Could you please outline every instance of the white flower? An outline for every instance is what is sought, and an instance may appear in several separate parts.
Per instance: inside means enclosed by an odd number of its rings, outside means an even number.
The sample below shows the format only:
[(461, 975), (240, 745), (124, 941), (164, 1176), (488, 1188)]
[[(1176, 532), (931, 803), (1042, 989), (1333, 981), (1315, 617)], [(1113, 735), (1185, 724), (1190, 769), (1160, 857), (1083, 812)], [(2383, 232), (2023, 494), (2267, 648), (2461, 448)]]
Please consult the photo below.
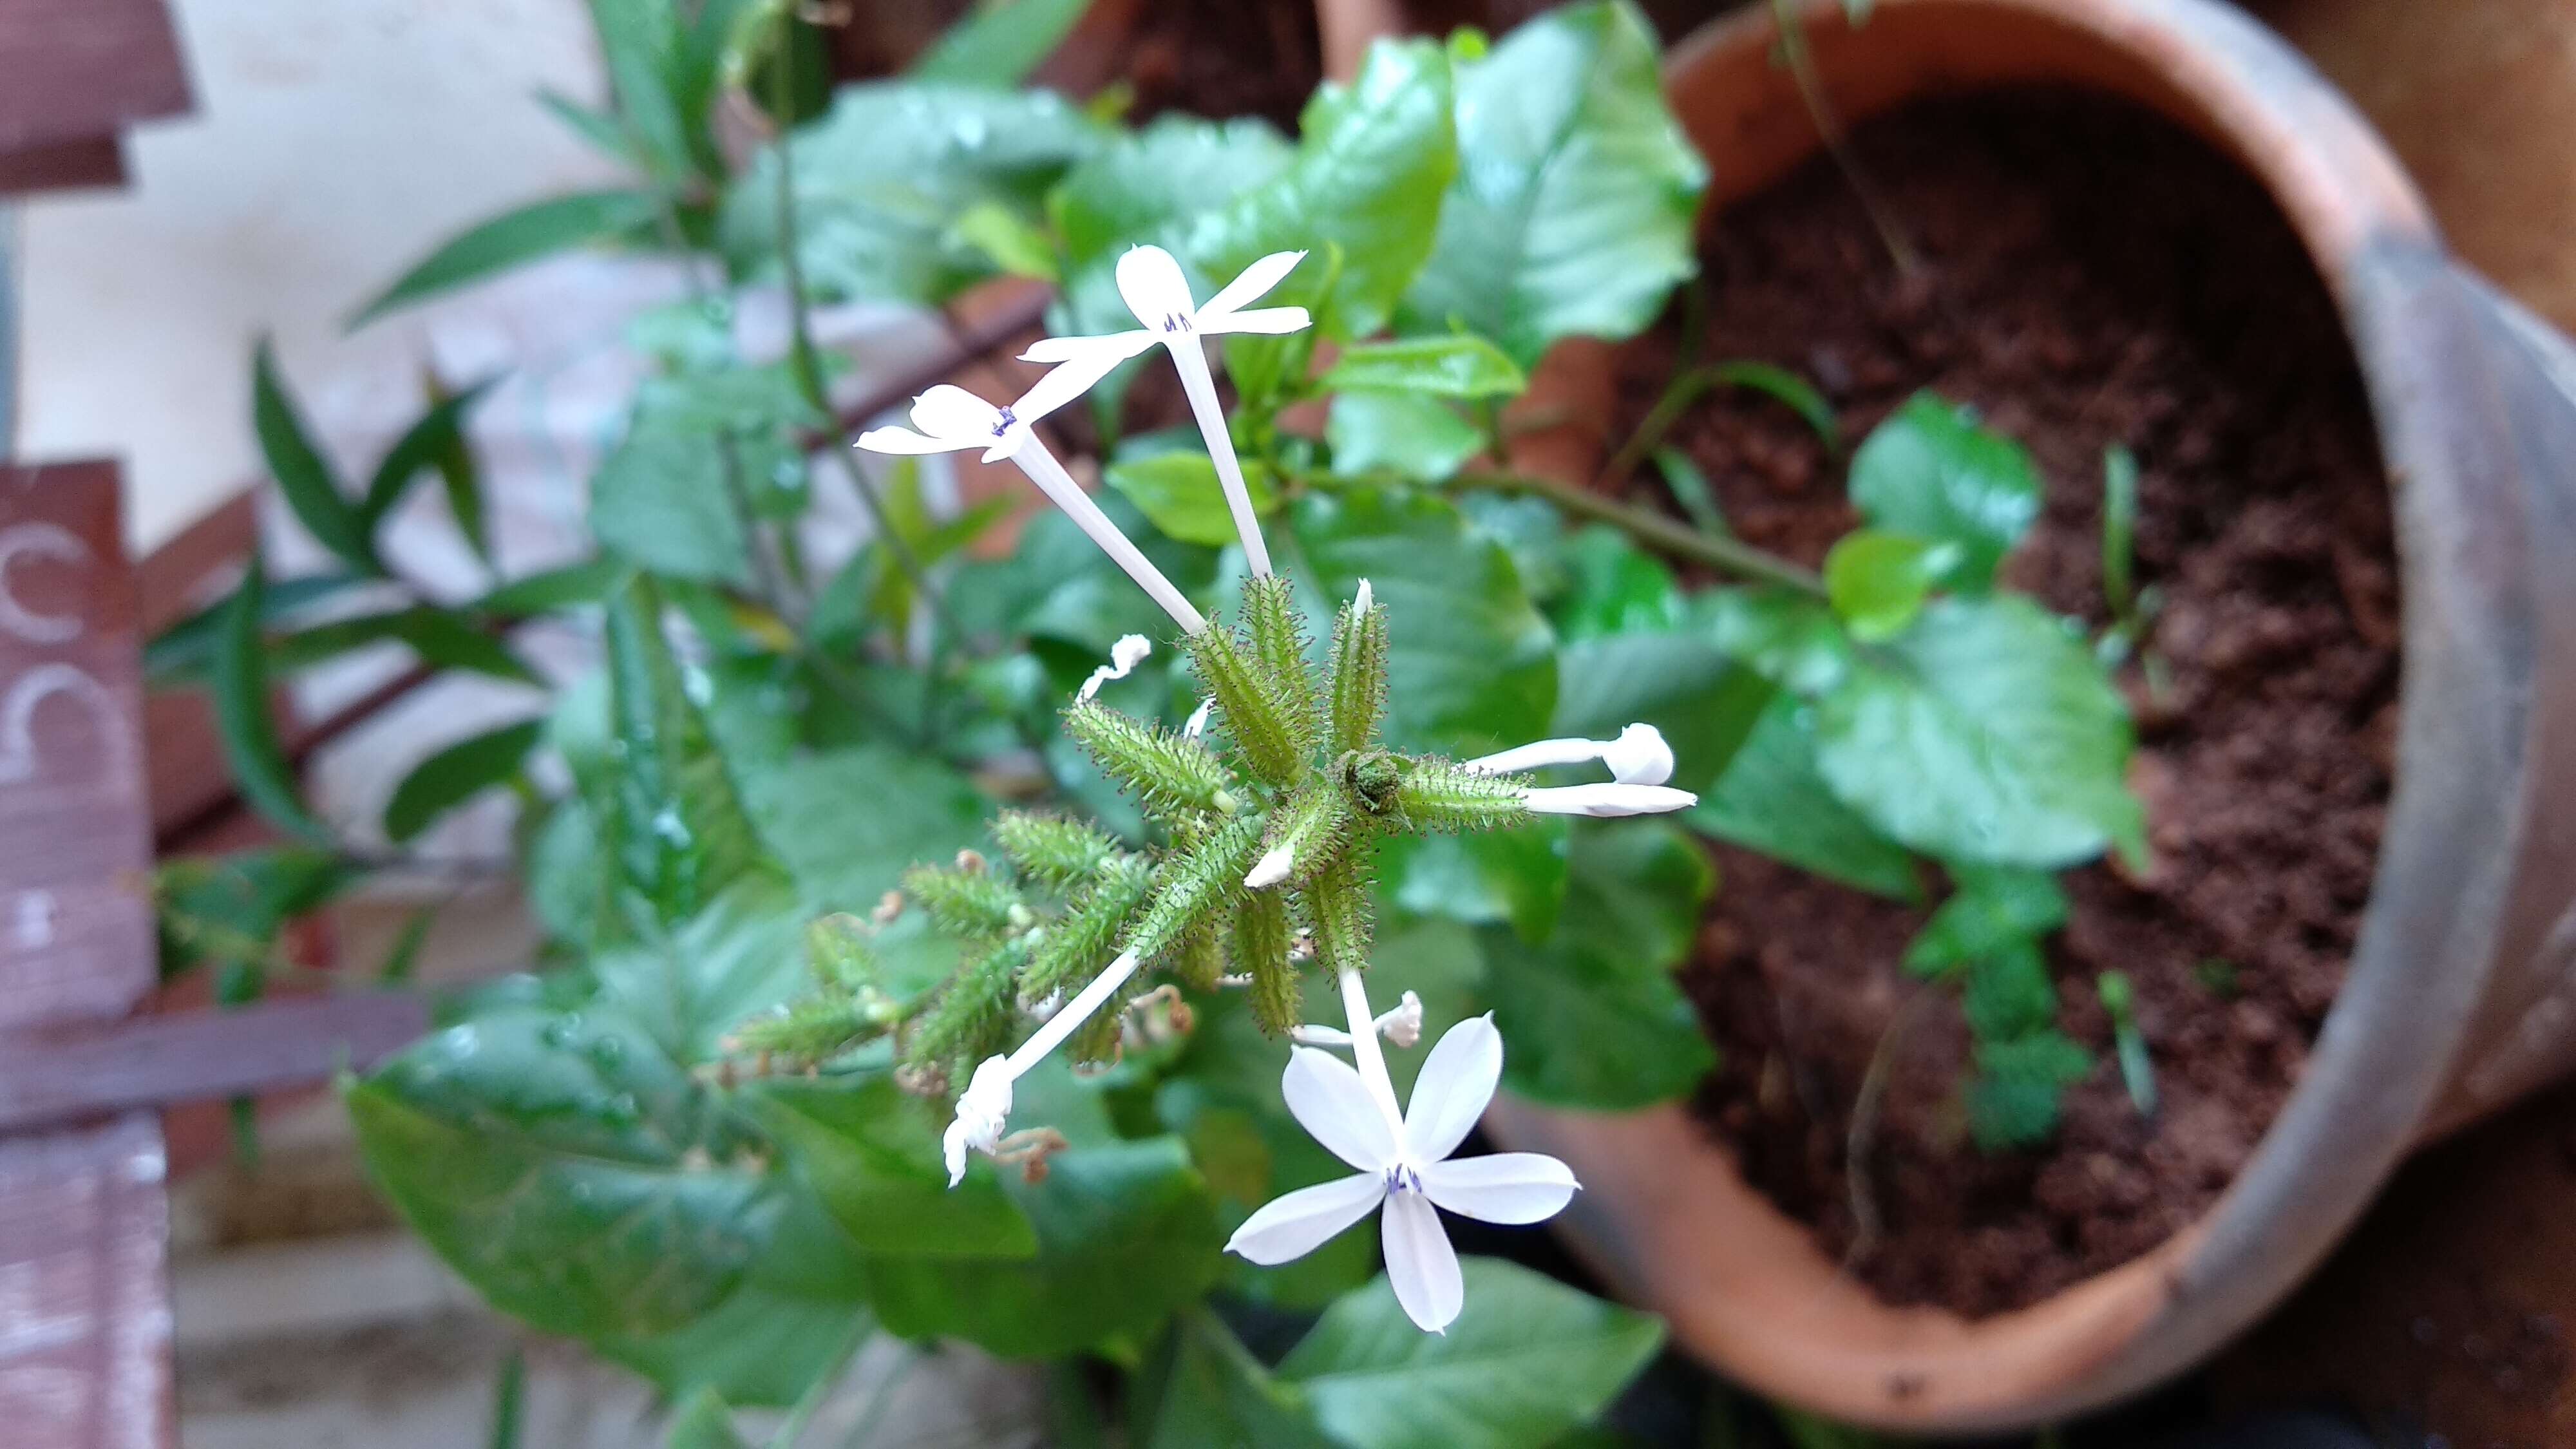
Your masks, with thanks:
[(1011, 460), (1190, 635), (1205, 629), (1205, 618), (1096, 505), (1032, 431), (1030, 424), (1079, 395), (1116, 363), (1087, 356), (1052, 369), (1015, 403), (999, 408), (960, 388), (942, 383), (918, 396), (909, 415), (918, 431), (897, 426), (878, 427), (860, 435), (857, 446), (884, 454), (925, 454), (985, 447), (984, 461)]
[(1209, 720), (1215, 701), (1211, 696), (1203, 698), (1184, 724), (1181, 732), (1184, 738), (1197, 739), (1203, 735)]
[(954, 1119), (943, 1135), (943, 1150), (952, 1188), (963, 1179), (969, 1147), (991, 1155), (998, 1154), (1012, 1101), (1013, 1084), (1089, 1018), (1138, 969), (1139, 959), (1131, 952), (1123, 952), (1078, 994), (1048, 1016), (1035, 1033), (1008, 1056), (993, 1056), (980, 1063), (956, 1105)]
[(1142, 635), (1128, 634), (1120, 637), (1113, 645), (1110, 663), (1097, 668), (1077, 691), (1077, 700), (1089, 700), (1095, 697), (1104, 683), (1126, 678), (1151, 652), (1151, 641)]
[(1508, 773), (1601, 760), (1612, 770), (1614, 782), (1528, 789), (1523, 797), (1527, 807), (1535, 813), (1611, 817), (1674, 812), (1696, 805), (1696, 794), (1666, 786), (1674, 768), (1673, 754), (1659, 731), (1649, 724), (1632, 723), (1610, 742), (1571, 738), (1543, 740), (1465, 762), (1468, 768)]
[(1116, 280), (1122, 296), (1143, 327), (1135, 330), (1098, 336), (1043, 339), (1022, 355), (1024, 361), (1077, 363), (1093, 369), (1092, 380), (1160, 341), (1169, 349), (1222, 486), (1253, 576), (1267, 576), (1271, 567), (1200, 338), (1229, 333), (1281, 334), (1305, 329), (1311, 321), (1304, 307), (1247, 308), (1247, 304), (1270, 292), (1304, 257), (1303, 251), (1271, 254), (1255, 261), (1203, 305), (1197, 304), (1178, 261), (1159, 245), (1132, 247), (1117, 263)]
[(1248, 889), (1265, 889), (1286, 879), (1295, 862), (1292, 844), (1284, 843), (1267, 852), (1255, 862), (1244, 878), (1243, 884)]
[(1443, 1332), (1464, 1306), (1462, 1274), (1435, 1208), (1499, 1224), (1535, 1223), (1560, 1212), (1579, 1186), (1565, 1163), (1543, 1154), (1509, 1153), (1450, 1160), (1496, 1090), (1502, 1063), (1502, 1042), (1489, 1017), (1472, 1018), (1449, 1029), (1425, 1060), (1408, 1110), (1399, 1115), (1357, 972), (1344, 972), (1341, 982), (1353, 1025), (1356, 1068), (1318, 1049), (1294, 1047), (1282, 1086), (1289, 1109), (1322, 1146), (1358, 1170), (1357, 1174), (1288, 1193), (1259, 1209), (1235, 1232), (1227, 1248), (1257, 1264), (1272, 1265), (1298, 1258), (1375, 1211), (1382, 1211), (1382, 1241), (1390, 1284), (1408, 1316), (1425, 1331)]

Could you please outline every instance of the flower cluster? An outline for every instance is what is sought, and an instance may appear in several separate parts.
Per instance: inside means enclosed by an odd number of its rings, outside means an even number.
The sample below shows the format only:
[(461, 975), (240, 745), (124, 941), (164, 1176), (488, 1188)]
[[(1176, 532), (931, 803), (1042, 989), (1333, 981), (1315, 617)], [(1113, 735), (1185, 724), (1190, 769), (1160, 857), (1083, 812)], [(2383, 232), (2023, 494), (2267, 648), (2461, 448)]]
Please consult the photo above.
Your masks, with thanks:
[[(910, 428), (877, 427), (859, 446), (899, 454), (983, 448), (987, 460), (1011, 459), (1171, 616), (1207, 699), (1179, 732), (1121, 715), (1094, 697), (1150, 654), (1149, 640), (1125, 637), (1065, 712), (1067, 729), (1168, 835), (1168, 849), (1131, 853), (1090, 827), (1038, 815), (1008, 814), (995, 824), (1008, 869), (976, 858), (906, 876), (905, 892), (976, 953), (903, 1040), (916, 1080), (965, 1082), (943, 1143), (952, 1184), (963, 1177), (971, 1151), (1018, 1162), (1045, 1151), (1047, 1133), (1008, 1133), (1015, 1082), (1061, 1046), (1090, 1061), (1116, 1054), (1144, 972), (1159, 971), (1201, 989), (1244, 987), (1263, 1026), (1293, 1040), (1282, 1088), (1292, 1114), (1357, 1175), (1289, 1193), (1251, 1215), (1228, 1246), (1254, 1263), (1283, 1263), (1380, 1210), (1388, 1274), (1404, 1310), (1425, 1330), (1442, 1331), (1460, 1312), (1461, 1277), (1435, 1208), (1502, 1223), (1538, 1222), (1561, 1209), (1578, 1186), (1561, 1161), (1523, 1152), (1451, 1160), (1499, 1083), (1503, 1043), (1489, 1018), (1458, 1023), (1429, 1052), (1408, 1111), (1398, 1108), (1380, 1043), (1419, 1040), (1422, 1004), (1412, 995), (1380, 1017), (1363, 987), (1372, 927), (1370, 860), (1383, 835), (1504, 828), (1546, 813), (1613, 817), (1681, 809), (1695, 797), (1669, 786), (1673, 756), (1651, 725), (1631, 725), (1614, 740), (1552, 739), (1466, 762), (1392, 751), (1376, 738), (1387, 689), (1388, 624), (1364, 580), (1338, 614), (1323, 669), (1312, 667), (1289, 586), (1273, 572), (1201, 340), (1227, 332), (1288, 333), (1309, 325), (1302, 307), (1253, 307), (1305, 254), (1265, 256), (1201, 305), (1172, 255), (1147, 245), (1120, 259), (1117, 284), (1141, 327), (1105, 336), (1046, 339), (1023, 356), (1054, 365), (1021, 399), (998, 407), (950, 385), (917, 398)], [(1249, 572), (1235, 625), (1207, 619), (1075, 484), (1032, 426), (1159, 341), (1179, 373), (1240, 537)], [(1334, 977), (1349, 1030), (1299, 1023), (1298, 965), (1307, 960)], [(1607, 783), (1538, 787), (1524, 772), (1599, 762), (1613, 775)], [(1018, 1017), (1038, 1017), (1037, 1029), (1007, 1052), (998, 1051)], [(1353, 1066), (1324, 1047), (1348, 1047)]]

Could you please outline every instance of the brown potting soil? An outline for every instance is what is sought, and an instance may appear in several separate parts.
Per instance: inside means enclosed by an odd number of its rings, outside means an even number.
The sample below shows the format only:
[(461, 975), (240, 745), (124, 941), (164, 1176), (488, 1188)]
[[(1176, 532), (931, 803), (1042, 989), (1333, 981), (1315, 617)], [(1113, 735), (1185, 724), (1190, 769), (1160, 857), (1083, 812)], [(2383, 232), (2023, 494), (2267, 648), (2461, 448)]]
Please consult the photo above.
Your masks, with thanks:
[[(1984, 1314), (2026, 1304), (2153, 1248), (2208, 1207), (2240, 1167), (2291, 1089), (2340, 982), (2369, 889), (2391, 776), (2398, 672), (2396, 580), (2387, 488), (2360, 382), (2324, 286), (2262, 190), (2229, 162), (2144, 111), (2058, 93), (2006, 92), (1915, 106), (1857, 130), (1857, 150), (1921, 262), (1901, 275), (1842, 174), (1822, 160), (1717, 217), (1705, 249), (1706, 358), (1753, 357), (1791, 367), (1821, 385), (1853, 440), (1919, 387), (1971, 405), (2030, 449), (2046, 482), (2043, 517), (2006, 566), (2007, 581), (2100, 628), (2102, 450), (2124, 442), (2141, 464), (2137, 575), (2164, 596), (2146, 647), (2165, 679), (2121, 671), (2140, 734), (2132, 781), (2147, 810), (2154, 865), (2141, 880), (2097, 864), (2067, 874), (2072, 919), (2049, 943), (2063, 1028), (2100, 1055), (2044, 1149), (1987, 1155), (1967, 1140), (1959, 1101), (1969, 1036), (1948, 992), (1920, 1006), (1891, 1046), (1881, 1117), (1857, 1183), (1846, 1155), (1853, 1105), (1875, 1052), (1917, 984), (1897, 962), (1925, 914), (1729, 847), (1687, 984), (1723, 1057), (1694, 1104), (1746, 1175), (1886, 1299)], [(1782, 406), (1737, 391), (1692, 408), (1672, 437), (1705, 471), (1740, 536), (1811, 565), (1854, 522), (1837, 460)], [(2095, 976), (2116, 967), (2132, 980), (2162, 1102), (2150, 1119), (2123, 1092)], [(1624, 355), (1621, 408), (1631, 428), (1672, 374), (1681, 344), (1681, 307)], [(1874, 1240), (1857, 1245), (1856, 1191), (1881, 1220)]]

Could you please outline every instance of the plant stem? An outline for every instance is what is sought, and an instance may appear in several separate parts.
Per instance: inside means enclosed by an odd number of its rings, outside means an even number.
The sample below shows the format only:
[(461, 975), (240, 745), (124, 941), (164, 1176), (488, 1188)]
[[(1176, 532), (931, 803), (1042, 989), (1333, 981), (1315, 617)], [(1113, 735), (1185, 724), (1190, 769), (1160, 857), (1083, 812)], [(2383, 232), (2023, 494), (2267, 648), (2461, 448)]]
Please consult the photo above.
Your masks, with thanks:
[(1452, 487), (1512, 493), (1541, 498), (1572, 514), (1611, 524), (1636, 540), (1665, 553), (1742, 577), (1787, 586), (1821, 598), (1825, 595), (1824, 583), (1815, 572), (1732, 538), (1712, 536), (1657, 513), (1554, 480), (1518, 474), (1465, 472), (1452, 479)]
[(1796, 11), (1796, 0), (1771, 0), (1778, 33), (1781, 58), (1791, 75), (1828, 151), (1844, 174), (1899, 272), (1911, 276), (1920, 266), (1919, 259), (1854, 151), (1827, 96), (1808, 47), (1803, 23)]

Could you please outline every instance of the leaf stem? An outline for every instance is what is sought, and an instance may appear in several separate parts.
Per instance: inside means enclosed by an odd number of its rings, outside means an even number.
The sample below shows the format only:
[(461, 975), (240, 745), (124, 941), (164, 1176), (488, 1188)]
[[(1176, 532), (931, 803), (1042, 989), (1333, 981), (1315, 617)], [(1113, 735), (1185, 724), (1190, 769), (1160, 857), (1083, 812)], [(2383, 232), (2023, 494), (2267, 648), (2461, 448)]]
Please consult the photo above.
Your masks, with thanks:
[(1813, 571), (1732, 538), (1711, 536), (1663, 515), (1612, 499), (1577, 486), (1529, 475), (1493, 472), (1463, 472), (1452, 480), (1451, 487), (1518, 494), (1544, 499), (1568, 513), (1613, 525), (1641, 543), (1665, 553), (1744, 578), (1783, 585), (1820, 598), (1826, 596), (1822, 579)]

